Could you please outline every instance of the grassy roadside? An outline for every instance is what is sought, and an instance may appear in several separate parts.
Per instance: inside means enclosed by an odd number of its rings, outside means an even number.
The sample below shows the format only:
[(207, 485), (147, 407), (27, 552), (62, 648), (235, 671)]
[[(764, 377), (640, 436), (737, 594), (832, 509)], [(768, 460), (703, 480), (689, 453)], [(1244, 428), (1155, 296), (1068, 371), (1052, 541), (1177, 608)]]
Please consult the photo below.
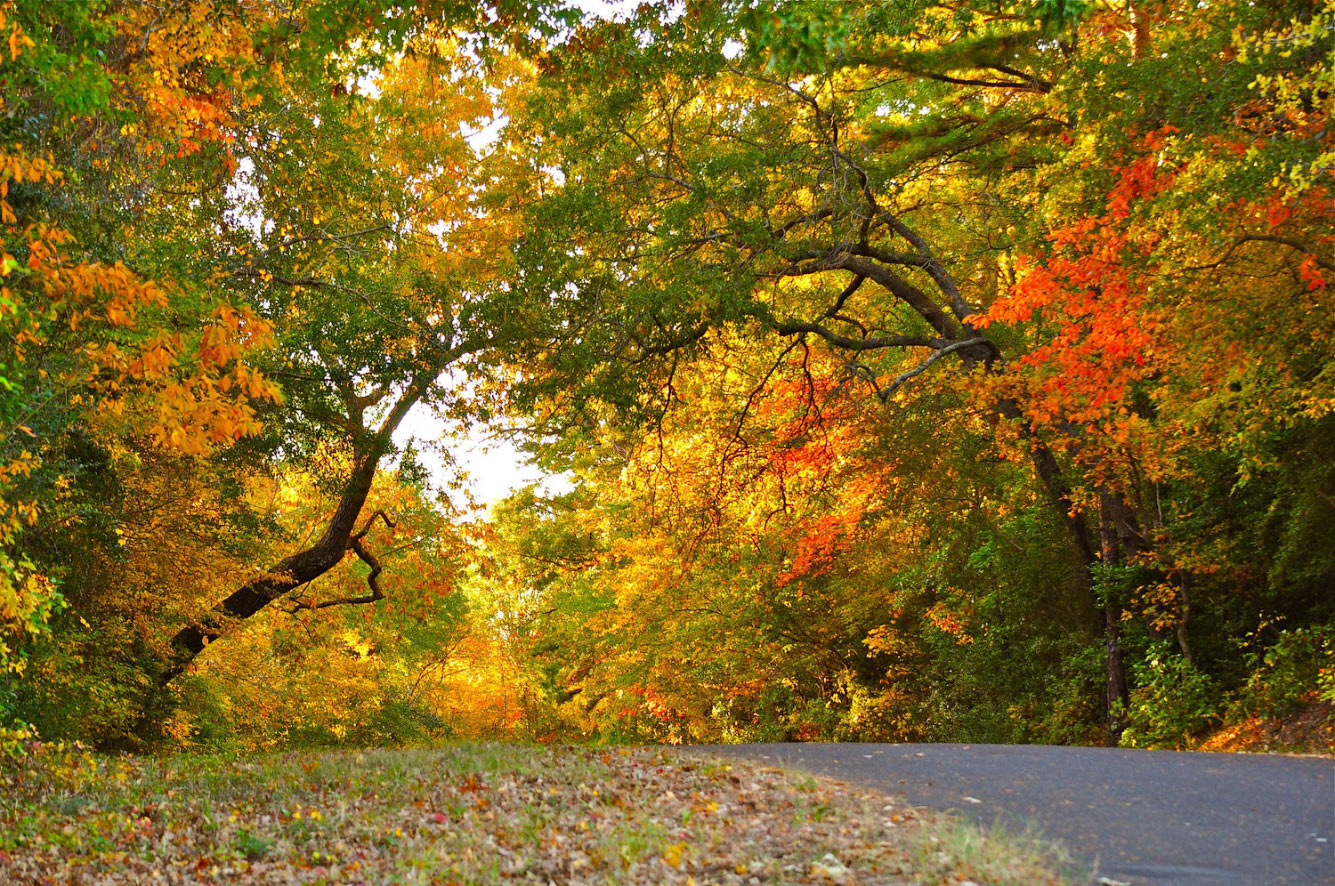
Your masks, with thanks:
[(442, 749), (287, 754), (233, 760), (214, 757), (110, 758), (60, 751), (42, 753), (0, 770), (0, 883), (168, 883), (624, 883), (1061, 884), (1050, 857), (1040, 850), (981, 833), (967, 825), (821, 779), (771, 768), (696, 759), (664, 749), (596, 749), (477, 744)]

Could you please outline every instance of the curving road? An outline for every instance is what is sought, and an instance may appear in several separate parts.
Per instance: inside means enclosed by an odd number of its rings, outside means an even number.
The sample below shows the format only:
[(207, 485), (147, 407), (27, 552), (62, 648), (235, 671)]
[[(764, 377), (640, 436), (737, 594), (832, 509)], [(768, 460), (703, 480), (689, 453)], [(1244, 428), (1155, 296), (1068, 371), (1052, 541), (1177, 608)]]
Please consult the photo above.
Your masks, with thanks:
[(1335, 886), (1335, 759), (1042, 746), (930, 744), (777, 744), (697, 747), (715, 755), (776, 763), (904, 796), (912, 804), (957, 811), (986, 824), (999, 819), (1013, 827), (1036, 826), (1043, 837), (1059, 842), (1104, 880), (1141, 886), (1208, 886)]

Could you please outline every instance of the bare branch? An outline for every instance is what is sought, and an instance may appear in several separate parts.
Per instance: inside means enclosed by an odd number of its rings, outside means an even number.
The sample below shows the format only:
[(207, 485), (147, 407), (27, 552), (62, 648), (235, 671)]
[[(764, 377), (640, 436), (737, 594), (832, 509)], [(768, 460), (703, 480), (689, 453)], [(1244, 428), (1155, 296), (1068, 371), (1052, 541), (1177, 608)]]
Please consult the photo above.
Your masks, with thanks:
[(946, 345), (938, 349), (923, 362), (913, 369), (896, 376), (885, 388), (877, 390), (877, 395), (883, 402), (887, 401), (903, 384), (924, 372), (939, 359), (951, 353), (971, 347), (991, 344), (986, 338), (976, 337)]
[(986, 67), (999, 72), (1020, 78), (1034, 85), (1037, 91), (1045, 93), (1052, 91), (1053, 83), (1041, 77), (1020, 70), (1007, 65), (993, 63), (986, 66)]
[(349, 547), (372, 569), (366, 578), (371, 593), (365, 596), (336, 598), (315, 603), (309, 603), (299, 600), (293, 601), (294, 607), (289, 613), (305, 610), (316, 611), (342, 605), (364, 605), (374, 603), (386, 598), (379, 582), (379, 576), (383, 570), (381, 563), (365, 546), (360, 537), (352, 539)]
[(958, 77), (943, 74), (919, 71), (913, 71), (914, 74), (933, 80), (957, 85), (976, 86), (987, 88), (1007, 88), (1040, 93), (1048, 93), (1051, 89), (1050, 85), (1046, 85), (1044, 81), (1037, 81), (1029, 79), (1019, 81), (1009, 80), (988, 80)]
[(356, 533), (352, 536), (352, 540), (359, 540), (365, 537), (371, 528), (377, 518), (381, 518), (387, 527), (392, 529), (397, 525), (387, 514), (384, 510), (379, 509), (370, 515), (361, 531)]
[(1238, 237), (1217, 260), (1208, 264), (1196, 266), (1189, 266), (1187, 270), (1209, 270), (1217, 268), (1226, 262), (1237, 248), (1249, 242), (1268, 242), (1283, 245), (1311, 256), (1316, 265), (1326, 270), (1335, 271), (1335, 264), (1320, 257), (1315, 251), (1299, 241), (1282, 236), (1258, 234), (1249, 234)]
[(320, 234), (291, 238), (278, 244), (278, 248), (282, 249), (298, 243), (315, 241), (322, 242), (334, 242), (342, 244), (346, 240), (384, 231), (392, 231), (391, 226), (385, 222), (374, 226), (342, 234), (330, 234), (322, 230)]
[[(962, 296), (953, 278), (939, 261), (924, 238), (898, 217), (887, 212), (882, 216), (890, 227), (913, 247), (917, 254), (917, 262), (904, 262), (919, 267), (927, 273), (944, 295), (950, 299), (952, 310), (956, 317), (963, 322), (973, 309)], [(867, 253), (881, 261), (890, 262), (901, 261), (904, 257), (897, 254), (887, 254), (868, 249)]]
[(830, 319), (840, 319), (839, 314), (847, 300), (855, 294), (867, 278), (861, 275), (855, 275), (853, 279), (838, 297), (833, 305), (824, 313), (823, 317)]
[(378, 517), (382, 519), (386, 526), (392, 528), (397, 524), (382, 510), (377, 510), (369, 517), (361, 530), (350, 537), (347, 548), (353, 551), (371, 568), (366, 580), (371, 593), (363, 596), (336, 598), (315, 603), (309, 603), (299, 600), (293, 600), (294, 608), (289, 613), (305, 610), (316, 611), (342, 605), (364, 605), (374, 603), (386, 598), (378, 579), (383, 571), (382, 563), (366, 546), (363, 540)]

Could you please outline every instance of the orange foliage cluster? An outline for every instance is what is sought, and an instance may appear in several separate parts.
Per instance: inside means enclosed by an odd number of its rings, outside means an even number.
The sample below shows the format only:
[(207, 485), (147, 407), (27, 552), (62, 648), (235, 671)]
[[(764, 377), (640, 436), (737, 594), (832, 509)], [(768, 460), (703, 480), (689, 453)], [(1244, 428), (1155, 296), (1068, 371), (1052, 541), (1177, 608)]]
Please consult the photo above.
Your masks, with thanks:
[(1038, 340), (1017, 361), (1022, 369), (994, 383), (995, 389), (1016, 396), (1033, 426), (1059, 429), (1053, 444), (1074, 453), (1090, 481), (1105, 487), (1117, 484), (1120, 468), (1132, 460), (1151, 477), (1167, 470), (1171, 453), (1163, 447), (1133, 399), (1138, 386), (1163, 374), (1180, 359), (1179, 344), (1171, 329), (1173, 308), (1154, 288), (1162, 284), (1162, 268), (1153, 252), (1161, 237), (1152, 225), (1140, 225), (1134, 210), (1173, 187), (1177, 171), (1163, 160), (1164, 140), (1178, 130), (1169, 125), (1138, 140), (1136, 156), (1116, 169), (1103, 215), (1083, 217), (1050, 233), (1051, 253), (1019, 258), (1020, 279), (976, 324), (983, 329), (993, 324), (1028, 325)]
[[(1019, 324), (1038, 320), (1052, 333), (1019, 360), (1028, 369), (1026, 411), (1033, 423), (1047, 426), (1058, 420), (1084, 425), (1088, 431), (1101, 431), (1119, 445), (1131, 437), (1133, 421), (1127, 401), (1130, 386), (1157, 371), (1170, 345), (1163, 336), (1165, 313), (1151, 302), (1149, 288), (1153, 272), (1141, 262), (1154, 238), (1125, 229), (1134, 201), (1150, 198), (1172, 184), (1172, 174), (1162, 169), (1156, 156), (1147, 154), (1122, 167), (1109, 197), (1105, 215), (1083, 219), (1052, 232), (1053, 254), (1044, 260), (1022, 259), (1020, 280), (1006, 297), (1000, 298), (976, 324), (984, 328), (994, 323)], [(1143, 148), (1153, 151), (1162, 144), (1157, 133), (1142, 141)]]
[(852, 546), (861, 514), (855, 512), (846, 511), (822, 515), (796, 528), (798, 536), (791, 565), (777, 576), (776, 585), (783, 588), (796, 578), (817, 576), (833, 568), (839, 556)]
[[(8, 287), (1, 292), (16, 325), (14, 359), (23, 363), (27, 347), (43, 345), (54, 333), (49, 318), (62, 318), (67, 330), (82, 334), (81, 353), (88, 359), (78, 385), (88, 393), (76, 396), (75, 405), (88, 395), (112, 416), (124, 414), (127, 396), (148, 397), (138, 411), (150, 417), (148, 429), (159, 442), (186, 452), (201, 453), (214, 445), (234, 440), (258, 430), (254, 409), (257, 402), (278, 400), (278, 388), (245, 362), (248, 355), (267, 346), (272, 340), (272, 327), (248, 308), (218, 307), (192, 349), (181, 334), (162, 330), (138, 336), (140, 315), (168, 309), (171, 299), (160, 285), (140, 278), (120, 263), (81, 262), (71, 255), (72, 234), (57, 228), (34, 224), (20, 232), (29, 256), (22, 317)], [(6, 268), (12, 267), (12, 255), (0, 256)], [(9, 207), (0, 199), (0, 211)], [(158, 325), (151, 318), (146, 328)]]
[[(146, 332), (161, 323), (154, 313), (169, 310), (174, 295), (161, 283), (142, 279), (122, 264), (80, 260), (74, 256), (75, 235), (45, 222), (21, 222), (8, 199), (11, 182), (61, 187), (65, 178), (51, 158), (7, 151), (0, 153), (0, 220), (5, 226), (0, 254), (0, 275), (8, 279), (19, 266), (8, 247), (21, 243), (27, 255), (22, 292), (7, 285), (0, 292), (0, 315), (8, 313), (15, 326), (15, 360), (23, 362), (26, 347), (45, 344), (63, 328), (79, 333), (87, 363), (78, 382), (110, 415), (123, 415), (128, 394), (149, 396), (136, 410), (150, 417), (148, 430), (159, 442), (192, 454), (257, 431), (254, 404), (278, 399), (278, 388), (245, 363), (248, 355), (272, 343), (272, 327), (248, 308), (217, 307), (192, 348), (180, 333)], [(252, 37), (244, 23), (214, 10), (212, 4), (196, 3), (181, 11), (178, 18), (159, 22), (156, 9), (134, 6), (118, 22), (125, 35), (142, 37), (141, 54), (121, 83), (122, 102), (137, 107), (150, 138), (138, 146), (147, 153), (164, 139), (200, 140), (228, 141), (230, 97), (214, 88), (203, 102), (202, 62), (230, 60), (236, 85), (240, 86), (238, 60), (249, 56)], [(34, 46), (15, 24), (10, 36), (11, 62), (21, 46)]]
[(953, 612), (939, 601), (925, 612), (926, 619), (936, 628), (954, 638), (957, 645), (969, 645), (974, 642), (974, 638), (968, 631), (966, 626), (957, 613)]

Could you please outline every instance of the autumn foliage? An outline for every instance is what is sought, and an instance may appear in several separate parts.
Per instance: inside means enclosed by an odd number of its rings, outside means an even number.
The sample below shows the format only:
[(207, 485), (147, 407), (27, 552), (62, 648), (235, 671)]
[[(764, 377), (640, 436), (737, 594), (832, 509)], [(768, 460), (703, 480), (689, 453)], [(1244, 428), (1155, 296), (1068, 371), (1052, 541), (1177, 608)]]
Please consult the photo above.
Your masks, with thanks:
[[(35, 735), (130, 749), (394, 744), (479, 734), (677, 741), (848, 739), (1091, 742), (1187, 746), (1218, 725), (1332, 702), (1335, 461), (1335, 163), (1330, 124), (1334, 14), (1328, 4), (693, 3), (679, 11), (651, 3), (604, 18), (545, 2), (46, 3), (10, 0), (0, 5), (0, 750)], [(549, 480), (476, 508), (462, 491), (468, 436), (488, 428), (519, 440)]]

